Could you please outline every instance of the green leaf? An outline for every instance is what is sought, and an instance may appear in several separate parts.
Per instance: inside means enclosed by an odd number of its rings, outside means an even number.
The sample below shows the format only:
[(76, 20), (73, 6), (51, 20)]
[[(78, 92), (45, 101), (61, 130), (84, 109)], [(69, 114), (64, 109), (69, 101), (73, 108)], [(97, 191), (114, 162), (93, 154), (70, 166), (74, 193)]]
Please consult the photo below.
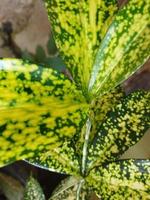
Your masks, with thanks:
[(62, 145), (59, 147), (55, 147), (55, 148), (45, 152), (46, 151), (41, 151), (35, 154), (32, 158), (26, 159), (26, 161), (33, 165), (55, 172), (66, 174), (74, 175), (76, 176), (80, 176), (80, 172), (79, 159), (76, 153), (75, 154), (75, 149), (73, 148), (72, 141), (64, 141)]
[(24, 200), (45, 200), (45, 198), (44, 194), (40, 185), (37, 181), (38, 180), (36, 180), (32, 177), (30, 177), (26, 185), (24, 197)]
[(50, 21), (52, 26), (56, 43), (65, 62), (68, 68), (71, 72), (74, 79), (78, 85), (82, 87), (84, 92), (87, 93), (88, 85), (92, 67), (95, 55), (108, 27), (112, 20), (112, 18), (117, 9), (117, 0), (104, 0), (98, 1), (88, 0), (79, 1), (81, 0), (72, 0), (68, 1), (64, 0), (45, 0), (49, 16)]
[(52, 194), (52, 195), (49, 200), (76, 200), (76, 192), (78, 187), (79, 181), (79, 180), (71, 176), (72, 177), (69, 177), (63, 180), (54, 191)]
[(1, 111), (0, 120), (0, 166), (16, 160), (32, 157), (40, 151), (49, 151), (62, 145), (64, 141), (69, 140), (76, 134), (80, 133), (82, 127), (86, 120), (87, 105), (81, 92), (76, 89), (75, 85), (61, 74), (51, 69), (40, 67), (36, 65), (31, 65), (20, 60), (14, 59), (5, 59), (0, 61), (0, 113)]
[(88, 182), (90, 187), (92, 187), (101, 198), (107, 200), (111, 200), (132, 199), (150, 199), (150, 160), (122, 160), (115, 162), (107, 164), (109, 165), (104, 165), (100, 167), (95, 168), (92, 170), (87, 178), (87, 182)]
[[(84, 152), (87, 152), (88, 147), (88, 144), (92, 141), (94, 137), (98, 132), (102, 123), (105, 119), (107, 115), (106, 114), (110, 111), (121, 101), (124, 96), (125, 98), (125, 94), (123, 91), (121, 87), (117, 87), (112, 91), (111, 92), (106, 94), (99, 98), (94, 99), (91, 104), (90, 106), (89, 113), (89, 120), (84, 126), (82, 129), (81, 133), (78, 138), (75, 146), (76, 148), (76, 152), (77, 152), (79, 157), (82, 158), (83, 154), (83, 146), (85, 145), (85, 141), (86, 143), (86, 147), (87, 149), (84, 149)], [(85, 136), (88, 134), (87, 132), (89, 125), (90, 127), (89, 137)], [(91, 127), (90, 125), (91, 123)], [(85, 140), (86, 137), (86, 141)]]
[(145, 0), (141, 1), (142, 0), (130, 0), (128, 4), (119, 12), (108, 30), (107, 34), (103, 40), (99, 50), (97, 54), (90, 81), (89, 85), (89, 89), (90, 89), (93, 96), (97, 95), (101, 95), (107, 92), (122, 82), (135, 72), (139, 67), (143, 65), (145, 61), (149, 58), (150, 54), (150, 37), (149, 39), (150, 31), (150, 6), (149, 1)]
[[(54, 191), (52, 195), (49, 200), (76, 200), (79, 198), (83, 200), (89, 200), (91, 196), (91, 192), (87, 186), (85, 189), (85, 184), (84, 186), (81, 182), (83, 181), (78, 178), (77, 178), (70, 176), (62, 181)], [(81, 189), (80, 187), (81, 185)], [(78, 198), (77, 197), (78, 195)]]
[(45, 61), (46, 57), (46, 53), (43, 47), (39, 45), (36, 47), (36, 59), (38, 63), (43, 63)]
[(89, 152), (87, 164), (89, 169), (93, 168), (93, 167), (110, 160), (115, 160), (122, 154), (131, 146), (138, 142), (150, 126), (150, 92), (138, 91), (140, 92), (135, 92), (131, 94), (121, 101), (116, 107), (111, 110), (113, 111), (108, 112), (107, 116), (105, 120), (102, 124), (99, 131), (93, 140), (89, 148)]
[(89, 114), (92, 126), (90, 136), (92, 139), (99, 130), (102, 123), (105, 119), (106, 118), (106, 114), (114, 108), (123, 98), (124, 96), (125, 98), (125, 93), (121, 87), (118, 87), (108, 93), (98, 98), (94, 99), (92, 103), (90, 108), (90, 112)]
[(58, 54), (58, 49), (57, 48), (53, 37), (51, 33), (47, 44), (47, 49), (48, 53), (50, 56), (54, 56)]

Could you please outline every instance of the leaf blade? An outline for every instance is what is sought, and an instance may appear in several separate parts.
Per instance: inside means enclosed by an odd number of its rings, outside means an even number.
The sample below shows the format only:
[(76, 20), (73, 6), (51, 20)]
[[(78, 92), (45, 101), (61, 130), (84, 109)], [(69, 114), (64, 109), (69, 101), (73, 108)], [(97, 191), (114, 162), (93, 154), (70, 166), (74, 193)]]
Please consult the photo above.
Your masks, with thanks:
[(101, 163), (113, 161), (115, 160), (122, 154), (131, 146), (138, 142), (150, 126), (150, 92), (139, 91), (131, 94), (124, 99), (111, 111), (107, 115), (106, 119), (101, 126), (98, 134), (93, 140), (89, 149), (88, 161), (87, 162), (88, 169), (90, 169), (97, 165)]
[(27, 182), (25, 190), (24, 199), (25, 200), (35, 200), (33, 199), (40, 200), (45, 200), (45, 197), (42, 189), (40, 185), (37, 181), (38, 180), (36, 180), (32, 177), (31, 176)]
[(76, 153), (71, 141), (66, 140), (58, 147), (53, 148), (55, 149), (50, 149), (49, 151), (45, 151), (37, 153), (37, 154), (30, 158), (25, 160), (26, 161), (33, 165), (37, 166), (44, 169), (59, 173), (71, 175), (80, 176), (80, 172), (79, 159), (77, 154)]
[(103, 167), (98, 167), (92, 170), (91, 173), (87, 179), (89, 178), (88, 182), (91, 187), (97, 192), (98, 196), (100, 196), (105, 199), (123, 199), (121, 198), (127, 199), (132, 198), (133, 200), (136, 196), (137, 199), (149, 199), (150, 195), (150, 160), (121, 160), (119, 161), (110, 163), (102, 166)]
[(63, 140), (70, 139), (79, 132), (83, 125), (86, 114), (85, 110), (87, 105), (82, 95), (70, 81), (62, 75), (51, 69), (42, 68), (35, 65), (29, 65), (17, 59), (0, 60), (0, 108), (1, 112), (0, 119), (0, 139), (1, 143), (0, 152), (0, 165), (2, 166), (17, 159), (24, 159), (28, 157), (33, 157), (34, 153), (44, 150), (48, 151), (51, 149), (59, 147), (63, 142)]
[(107, 0), (98, 1), (94, 1), (90, 0), (86, 1), (73, 0), (69, 1), (61, 0), (46, 0), (46, 5), (48, 12), (51, 24), (53, 28), (55, 38), (57, 46), (58, 47), (65, 62), (68, 68), (72, 73), (72, 75), (77, 84), (87, 93), (89, 79), (95, 55), (101, 41), (104, 36), (107, 29), (112, 20), (112, 18), (117, 9), (117, 1), (115, 0), (105, 1)]
[(150, 55), (150, 42), (149, 38), (150, 30), (149, 28), (150, 24), (149, 17), (150, 19), (149, 9), (150, 9), (148, 1), (131, 0), (116, 16), (116, 17), (109, 28), (107, 33), (103, 41), (97, 54), (90, 81), (89, 87), (93, 96), (95, 95), (99, 96), (107, 92), (115, 87), (126, 79), (136, 71), (140, 67), (146, 62)]

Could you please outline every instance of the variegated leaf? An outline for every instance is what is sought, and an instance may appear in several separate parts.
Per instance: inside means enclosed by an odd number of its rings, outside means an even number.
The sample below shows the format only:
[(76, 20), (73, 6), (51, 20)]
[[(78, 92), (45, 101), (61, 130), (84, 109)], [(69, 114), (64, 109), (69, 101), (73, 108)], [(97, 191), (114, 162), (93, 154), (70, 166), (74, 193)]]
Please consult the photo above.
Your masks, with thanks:
[[(80, 158), (81, 157), (83, 156), (83, 148), (86, 142), (86, 148), (88, 149), (88, 144), (92, 141), (94, 137), (98, 132), (102, 123), (105, 119), (107, 115), (106, 114), (120, 102), (125, 95), (125, 94), (122, 88), (121, 87), (117, 87), (112, 91), (111, 92), (106, 94), (99, 98), (94, 99), (91, 104), (90, 106), (89, 115), (89, 120), (91, 120), (87, 122), (82, 129), (81, 134), (80, 134), (75, 146), (77, 152)], [(87, 131), (90, 127), (89, 133), (87, 133)], [(84, 149), (85, 153), (87, 150), (85, 149)], [(87, 139), (87, 135), (89, 135), (88, 137)], [(86, 141), (85, 140), (86, 137)]]
[(0, 60), (0, 113), (1, 111), (0, 120), (0, 166), (2, 166), (17, 159), (23, 159), (34, 156), (34, 154), (42, 150), (49, 151), (60, 146), (64, 141), (72, 138), (76, 134), (80, 133), (82, 127), (86, 119), (86, 115), (87, 105), (81, 92), (77, 90), (75, 86), (72, 82), (56, 71), (50, 69), (39, 67), (36, 65), (31, 65), (23, 62), (23, 61), (15, 59)]
[(79, 180), (74, 177), (70, 176), (72, 177), (69, 177), (62, 181), (61, 182), (58, 186), (54, 191), (51, 196), (49, 200), (76, 200), (76, 192), (78, 187), (79, 181)]
[(66, 174), (74, 175), (76, 176), (80, 176), (80, 171), (79, 158), (75, 151), (75, 150), (72, 145), (72, 141), (64, 141), (62, 145), (53, 149), (47, 150), (46, 152), (44, 151), (37, 152), (32, 158), (26, 159), (26, 161), (33, 165), (55, 172)]
[(138, 91), (140, 92), (135, 92), (131, 94), (121, 101), (116, 107), (111, 110), (113, 111), (108, 112), (106, 119), (102, 124), (99, 131), (93, 140), (89, 148), (89, 152), (87, 164), (90, 169), (99, 164), (107, 161), (114, 160), (123, 153), (131, 146), (138, 142), (145, 132), (150, 126), (150, 92)]
[(40, 185), (37, 181), (38, 180), (36, 180), (32, 177), (30, 177), (26, 185), (24, 197), (24, 200), (45, 200), (45, 198), (44, 194)]
[(99, 197), (100, 196), (101, 196), (103, 200), (120, 200), (124, 199), (127, 200), (131, 199), (133, 200), (137, 200), (141, 199), (146, 200), (150, 199), (150, 160), (122, 160), (115, 162), (95, 168), (92, 170), (87, 178), (87, 181), (91, 187), (95, 190)]
[(54, 34), (56, 41), (56, 43), (67, 66), (70, 70), (74, 79), (78, 85), (82, 86), (85, 93), (87, 92), (90, 75), (95, 55), (108, 27), (112, 20), (112, 18), (117, 9), (117, 0), (100, 0), (102, 1), (96, 0), (67, 0), (69, 1), (63, 0), (45, 0), (49, 16), (50, 21), (53, 28)]
[(80, 189), (80, 186), (81, 182), (80, 178), (76, 178), (71, 176), (62, 181), (54, 191), (52, 195), (49, 200), (75, 200), (79, 199), (84, 200), (89, 200), (91, 196), (91, 192), (88, 187), (85, 188), (84, 182)]
[(150, 5), (149, 1), (145, 0), (141, 1), (142, 0), (130, 0), (128, 4), (117, 14), (108, 31), (103, 41), (97, 54), (90, 81), (89, 88), (94, 96), (97, 95), (101, 95), (107, 92), (119, 84), (126, 79), (132, 74), (149, 58), (150, 54)]
[(90, 136), (92, 139), (96, 133), (99, 131), (100, 127), (100, 126), (105, 119), (106, 118), (106, 114), (114, 108), (123, 98), (124, 96), (125, 98), (125, 93), (121, 87), (118, 87), (116, 88), (110, 92), (98, 98), (94, 99), (91, 105), (90, 112), (89, 114), (92, 126)]

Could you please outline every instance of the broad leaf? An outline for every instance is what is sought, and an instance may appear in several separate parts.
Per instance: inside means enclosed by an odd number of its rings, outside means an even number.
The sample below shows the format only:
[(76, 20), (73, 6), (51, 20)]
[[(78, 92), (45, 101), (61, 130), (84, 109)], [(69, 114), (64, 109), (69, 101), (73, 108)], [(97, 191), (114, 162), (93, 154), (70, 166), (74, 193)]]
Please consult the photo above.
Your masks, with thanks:
[(45, 0), (50, 20), (53, 29), (55, 40), (56, 38), (56, 43), (65, 62), (67, 66), (70, 70), (74, 79), (78, 85), (82, 86), (85, 93), (87, 92), (88, 84), (93, 63), (95, 55), (108, 27), (112, 20), (112, 18), (117, 9), (117, 0), (100, 0), (102, 1), (94, 0), (67, 0), (69, 1), (63, 0)]
[(45, 198), (44, 194), (40, 185), (37, 181), (38, 180), (36, 180), (32, 177), (30, 177), (26, 185), (24, 197), (24, 200), (45, 200)]
[(33, 165), (55, 172), (59, 172), (60, 173), (73, 175), (80, 176), (80, 172), (79, 159), (78, 155), (75, 153), (75, 149), (72, 146), (72, 141), (64, 141), (62, 145), (53, 149), (50, 148), (50, 150), (37, 152), (32, 158), (26, 159), (26, 161)]
[(145, 0), (141, 1), (142, 0), (130, 0), (128, 4), (119, 12), (114, 20), (111, 25), (103, 41), (97, 54), (90, 81), (89, 87), (94, 97), (96, 95), (101, 95), (107, 92), (119, 84), (126, 79), (132, 74), (149, 58), (150, 54), (150, 5), (149, 1)]
[(94, 99), (91, 105), (90, 112), (89, 114), (92, 126), (90, 136), (92, 139), (93, 137), (99, 130), (102, 123), (105, 119), (106, 118), (106, 114), (114, 108), (123, 98), (124, 96), (125, 98), (125, 93), (121, 87), (118, 87), (108, 93), (98, 98)]
[(98, 195), (102, 197), (102, 199), (109, 200), (133, 199), (150, 199), (150, 160), (122, 160), (115, 162), (95, 168), (92, 170), (87, 178), (89, 185), (90, 186), (95, 190)]
[[(80, 134), (75, 146), (76, 152), (77, 152), (79, 157), (82, 159), (83, 155), (87, 154), (86, 153), (88, 148), (88, 144), (92, 141), (94, 137), (98, 132), (102, 123), (105, 119), (107, 116), (106, 114), (110, 111), (121, 101), (124, 96), (125, 98), (125, 94), (123, 91), (121, 87), (117, 87), (112, 91), (111, 92), (106, 94), (99, 98), (94, 99), (91, 104), (90, 106), (89, 113), (89, 119), (86, 123), (82, 129), (81, 134)], [(90, 129), (89, 131), (87, 130)], [(83, 149), (84, 147), (84, 151)]]
[(138, 142), (143, 135), (150, 126), (150, 92), (145, 92), (139, 91), (141, 92), (135, 92), (131, 94), (124, 99), (114, 108), (107, 115), (106, 120), (102, 124), (99, 131), (93, 140), (89, 148), (88, 163), (88, 168), (93, 168), (94, 166), (107, 161), (114, 160), (123, 153), (131, 146)]
[(77, 90), (74, 84), (58, 72), (51, 69), (43, 68), (36, 65), (30, 65), (19, 60), (13, 59), (9, 59), (7, 60), (0, 60), (0, 113), (1, 111), (0, 120), (0, 166), (18, 159), (22, 159), (35, 156), (33, 155), (36, 153), (43, 150), (47, 151), (58, 147), (65, 141), (72, 138), (76, 134), (80, 133), (82, 127), (86, 119), (86, 115), (87, 105), (83, 97), (81, 92)]

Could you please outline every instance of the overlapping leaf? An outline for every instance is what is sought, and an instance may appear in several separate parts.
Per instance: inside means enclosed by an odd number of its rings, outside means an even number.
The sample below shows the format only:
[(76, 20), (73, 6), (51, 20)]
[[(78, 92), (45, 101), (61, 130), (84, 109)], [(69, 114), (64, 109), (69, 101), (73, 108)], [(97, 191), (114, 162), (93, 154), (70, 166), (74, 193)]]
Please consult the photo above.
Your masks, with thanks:
[(118, 87), (113, 90), (99, 98), (93, 100), (92, 104), (91, 105), (90, 113), (89, 114), (92, 126), (90, 136), (92, 139), (93, 137), (99, 130), (101, 124), (104, 120), (106, 116), (106, 114), (114, 108), (123, 98), (124, 96), (125, 98), (125, 93), (121, 87)]
[(110, 164), (95, 168), (92, 170), (87, 178), (87, 180), (89, 184), (97, 193), (100, 196), (105, 200), (111, 200), (132, 199), (150, 199), (150, 160), (119, 160), (121, 161), (110, 163)]
[(53, 28), (54, 34), (56, 41), (58, 47), (65, 62), (72, 73), (72, 75), (78, 85), (82, 86), (84, 92), (86, 92), (94, 59), (101, 41), (104, 36), (109, 25), (112, 20), (112, 18), (117, 9), (117, 0), (100, 0), (102, 1), (96, 0), (67, 0), (69, 1), (63, 0), (45, 0), (51, 24)]
[(58, 147), (67, 139), (71, 139), (76, 134), (80, 133), (83, 124), (84, 124), (86, 117), (86, 108), (87, 106), (81, 92), (77, 90), (74, 84), (73, 84), (62, 75), (52, 69), (42, 68), (35, 65), (30, 65), (15, 59), (13, 60), (0, 60), (0, 113), (1, 111), (0, 120), (0, 166), (1, 166), (17, 159), (23, 159), (29, 157), (33, 157), (36, 152), (44, 150), (48, 151)]
[(60, 200), (65, 199), (63, 200), (68, 200), (73, 199), (71, 200), (76, 200), (76, 192), (78, 187), (79, 181), (79, 180), (73, 177), (69, 177), (67, 178), (61, 182), (53, 193), (50, 199), (48, 200)]
[(80, 171), (79, 158), (75, 151), (75, 150), (72, 145), (72, 142), (70, 141), (63, 141), (63, 144), (60, 145), (62, 146), (56, 147), (53, 149), (50, 148), (50, 150), (37, 152), (34, 156), (28, 159), (25, 160), (29, 162), (29, 163), (39, 167), (44, 168), (48, 170), (56, 172), (65, 174), (69, 174), (77, 176), (80, 176)]
[(88, 162), (88, 168), (91, 168), (102, 163), (107, 161), (114, 160), (123, 153), (131, 146), (138, 142), (145, 132), (150, 126), (150, 92), (139, 91), (131, 94), (124, 99), (114, 108), (107, 115), (106, 120), (102, 124), (99, 131), (93, 140), (89, 149)]
[[(77, 200), (79, 198), (83, 200), (87, 200), (91, 199), (91, 192), (89, 188), (87, 187), (85, 188), (84, 182), (81, 188), (80, 187), (81, 181), (83, 181), (79, 179), (81, 178), (77, 178), (70, 176), (61, 182), (53, 193), (50, 199), (48, 200)], [(80, 188), (80, 190), (78, 193), (78, 189)]]
[(150, 54), (150, 37), (149, 39), (150, 31), (150, 5), (149, 1), (145, 0), (141, 1), (142, 0), (130, 0), (128, 4), (119, 12), (111, 25), (103, 41), (97, 54), (90, 81), (89, 87), (93, 95), (101, 95), (105, 93), (119, 84), (126, 79), (132, 74), (149, 58)]
[[(94, 137), (98, 132), (102, 123), (105, 119), (107, 115), (106, 114), (110, 111), (121, 101), (124, 96), (125, 98), (125, 94), (122, 88), (121, 87), (117, 87), (112, 91), (111, 92), (106, 94), (99, 98), (94, 99), (91, 104), (90, 106), (89, 115), (89, 119), (86, 123), (82, 129), (81, 134), (80, 134), (75, 146), (77, 152), (80, 158), (83, 156), (83, 148), (86, 142), (86, 146), (87, 149), (84, 149), (84, 151), (88, 152), (87, 151), (88, 148), (88, 144), (92, 141)], [(90, 127), (89, 133), (87, 133), (87, 132)], [(87, 139), (87, 135), (89, 135), (88, 137)], [(86, 141), (85, 140), (86, 137)]]

